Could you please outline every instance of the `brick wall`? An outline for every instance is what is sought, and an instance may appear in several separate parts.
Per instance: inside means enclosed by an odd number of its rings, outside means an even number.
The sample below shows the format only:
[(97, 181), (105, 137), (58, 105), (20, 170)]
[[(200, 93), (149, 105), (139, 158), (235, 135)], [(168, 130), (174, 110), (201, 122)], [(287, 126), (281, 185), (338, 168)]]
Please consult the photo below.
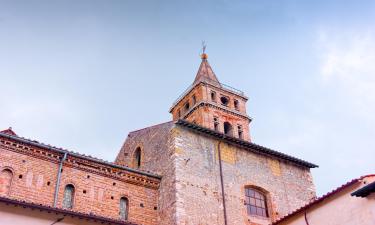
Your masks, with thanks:
[[(250, 135), (249, 126), (250, 120), (246, 114), (246, 106), (247, 98), (243, 96), (235, 94), (232, 92), (224, 88), (219, 88), (207, 83), (199, 83), (189, 92), (174, 106), (172, 111), (171, 111), (174, 121), (181, 119), (197, 124), (207, 128), (214, 129), (214, 117), (218, 118), (220, 132), (224, 132), (223, 123), (228, 122), (233, 126), (232, 131), (233, 137), (238, 137), (238, 125), (242, 126), (242, 138), (245, 140), (250, 141)], [(222, 104), (220, 98), (224, 96), (228, 99), (228, 103), (226, 106)], [(215, 99), (211, 99), (211, 92), (215, 92)], [(235, 107), (234, 103), (235, 99), (238, 103), (237, 108)], [(190, 108), (186, 109), (185, 106), (188, 102)], [(195, 96), (196, 104), (193, 103), (193, 96)]]
[[(73, 184), (75, 188), (74, 199), (74, 205), (72, 210), (85, 213), (90, 213), (119, 220), (119, 202), (121, 197), (127, 197), (129, 200), (129, 220), (139, 224), (152, 225), (157, 224), (157, 204), (159, 179), (122, 169), (76, 157), (69, 154), (67, 159), (64, 163), (61, 179), (57, 207), (62, 207), (64, 188), (67, 184)], [(0, 172), (4, 169), (10, 169), (13, 174), (10, 191), (7, 197), (44, 205), (53, 206), (58, 167), (62, 154), (5, 138), (0, 138)]]

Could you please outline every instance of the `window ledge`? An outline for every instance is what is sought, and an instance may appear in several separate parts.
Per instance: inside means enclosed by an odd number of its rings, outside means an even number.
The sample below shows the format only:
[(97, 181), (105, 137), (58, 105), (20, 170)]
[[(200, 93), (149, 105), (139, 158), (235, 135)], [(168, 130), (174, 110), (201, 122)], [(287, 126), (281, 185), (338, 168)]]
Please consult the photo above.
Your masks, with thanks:
[(247, 215), (248, 221), (251, 222), (260, 223), (264, 223), (264, 221), (268, 221), (271, 222), (271, 218), (270, 217), (266, 217), (255, 215)]

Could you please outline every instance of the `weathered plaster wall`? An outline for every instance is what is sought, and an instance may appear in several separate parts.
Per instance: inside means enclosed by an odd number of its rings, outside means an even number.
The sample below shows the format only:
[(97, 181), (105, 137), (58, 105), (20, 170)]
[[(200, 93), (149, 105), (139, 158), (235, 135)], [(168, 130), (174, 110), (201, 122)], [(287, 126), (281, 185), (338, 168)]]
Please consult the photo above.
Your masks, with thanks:
[[(47, 211), (34, 210), (27, 208), (20, 207), (16, 207), (12, 205), (7, 205), (1, 202), (0, 207), (0, 224), (5, 225), (47, 225), (51, 224), (59, 219), (64, 217), (65, 215), (46, 212)], [(103, 223), (93, 221), (89, 220), (81, 219), (77, 217), (73, 218), (68, 216), (61, 221), (56, 224), (61, 225), (98, 225)]]

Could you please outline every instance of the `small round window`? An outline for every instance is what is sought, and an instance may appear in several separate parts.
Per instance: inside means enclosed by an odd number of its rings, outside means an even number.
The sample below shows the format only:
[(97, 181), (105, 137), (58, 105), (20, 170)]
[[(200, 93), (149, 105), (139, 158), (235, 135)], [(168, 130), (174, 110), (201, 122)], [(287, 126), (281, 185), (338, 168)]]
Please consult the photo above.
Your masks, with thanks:
[(221, 103), (226, 106), (228, 105), (229, 101), (230, 100), (226, 97), (222, 96), (220, 99)]

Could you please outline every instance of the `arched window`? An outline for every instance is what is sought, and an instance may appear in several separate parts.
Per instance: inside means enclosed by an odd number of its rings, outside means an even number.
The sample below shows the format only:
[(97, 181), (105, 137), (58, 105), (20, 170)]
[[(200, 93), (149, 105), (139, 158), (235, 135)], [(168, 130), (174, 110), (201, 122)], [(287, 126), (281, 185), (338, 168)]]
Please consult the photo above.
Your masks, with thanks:
[(185, 103), (184, 107), (186, 112), (187, 111), (188, 111), (190, 107), (190, 105), (188, 101), (187, 103)]
[(227, 106), (229, 102), (229, 101), (228, 97), (222, 96), (220, 99), (222, 105)]
[(211, 100), (215, 102), (216, 102), (216, 92), (212, 91), (211, 92)]
[(243, 139), (243, 133), (242, 126), (240, 125), (237, 126), (238, 132), (238, 137), (239, 139)]
[(231, 137), (232, 133), (232, 125), (228, 122), (224, 122), (224, 134), (226, 135), (230, 135)]
[(239, 110), (239, 101), (235, 99), (234, 102), (234, 108), (237, 110)]
[(5, 169), (1, 171), (0, 176), (0, 196), (7, 196), (9, 193), (11, 187), (12, 177), (13, 179), (13, 174), (11, 170), (9, 169)]
[(134, 165), (136, 168), (140, 168), (141, 164), (142, 156), (141, 148), (139, 147), (138, 146), (134, 154)]
[(259, 216), (268, 217), (268, 213), (266, 196), (263, 193), (256, 189), (248, 187), (249, 188), (245, 188), (245, 204), (247, 207), (247, 211), (248, 215), (255, 215)]
[(219, 121), (218, 117), (214, 117), (214, 130), (217, 131), (219, 130)]
[(123, 220), (127, 220), (128, 218), (128, 209), (129, 203), (127, 198), (126, 197), (122, 197), (120, 200), (120, 219)]
[(69, 184), (65, 186), (64, 195), (63, 204), (63, 208), (67, 209), (71, 209), (73, 208), (74, 198), (75, 189), (73, 185), (71, 184)]

